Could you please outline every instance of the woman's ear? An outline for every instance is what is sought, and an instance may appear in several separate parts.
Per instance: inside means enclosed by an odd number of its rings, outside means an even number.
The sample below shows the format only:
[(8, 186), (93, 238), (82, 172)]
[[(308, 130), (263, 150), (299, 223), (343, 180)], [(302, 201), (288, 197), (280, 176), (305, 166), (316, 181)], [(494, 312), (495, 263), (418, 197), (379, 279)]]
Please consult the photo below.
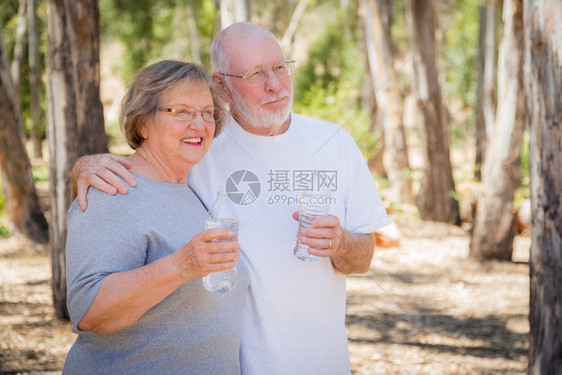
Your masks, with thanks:
[(144, 140), (148, 139), (148, 128), (146, 124), (142, 124), (144, 125), (141, 125), (139, 131), (142, 138)]

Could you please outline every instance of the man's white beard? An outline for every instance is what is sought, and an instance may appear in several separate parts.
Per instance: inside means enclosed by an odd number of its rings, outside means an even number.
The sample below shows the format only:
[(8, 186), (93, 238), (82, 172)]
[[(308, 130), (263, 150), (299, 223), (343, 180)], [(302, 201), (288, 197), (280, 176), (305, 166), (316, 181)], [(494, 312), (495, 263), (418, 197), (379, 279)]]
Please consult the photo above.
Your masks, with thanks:
[[(244, 121), (254, 128), (262, 128), (279, 127), (285, 123), (289, 118), (293, 102), (293, 90), (292, 86), (290, 94), (284, 88), (277, 94), (271, 95), (258, 105), (251, 103), (242, 95), (237, 91), (229, 87), (232, 94), (232, 98), (233, 102), (230, 109), (231, 113), (235, 113), (239, 120), (243, 120)], [(275, 112), (267, 110), (261, 107), (261, 104), (274, 101), (288, 95), (289, 94), (289, 101), (284, 109)]]

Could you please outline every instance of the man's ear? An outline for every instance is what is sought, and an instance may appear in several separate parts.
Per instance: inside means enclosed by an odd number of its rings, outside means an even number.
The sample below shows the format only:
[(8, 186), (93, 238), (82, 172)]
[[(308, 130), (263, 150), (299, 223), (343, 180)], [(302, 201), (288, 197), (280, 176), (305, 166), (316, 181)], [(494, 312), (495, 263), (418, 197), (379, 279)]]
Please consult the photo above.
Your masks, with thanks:
[(211, 77), (216, 86), (221, 87), (226, 84), (225, 83), (224, 78), (221, 74), (217, 73), (213, 73)]
[(218, 73), (213, 73), (212, 75), (212, 79), (215, 85), (217, 91), (221, 99), (227, 103), (231, 103), (232, 102), (231, 98), (231, 94), (228, 86), (225, 81), (224, 76)]

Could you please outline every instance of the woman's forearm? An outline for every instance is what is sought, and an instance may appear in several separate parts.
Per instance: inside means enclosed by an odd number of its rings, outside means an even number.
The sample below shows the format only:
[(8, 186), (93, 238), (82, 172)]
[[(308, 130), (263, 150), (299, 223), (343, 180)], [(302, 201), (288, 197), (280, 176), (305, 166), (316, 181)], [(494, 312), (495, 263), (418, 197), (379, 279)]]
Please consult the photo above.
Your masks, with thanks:
[(133, 270), (112, 274), (106, 277), (87, 312), (78, 324), (79, 329), (103, 334), (114, 333), (134, 323), (148, 310), (163, 300), (185, 282), (187, 278), (181, 274), (171, 261), (171, 257), (167, 256), (145, 266)]

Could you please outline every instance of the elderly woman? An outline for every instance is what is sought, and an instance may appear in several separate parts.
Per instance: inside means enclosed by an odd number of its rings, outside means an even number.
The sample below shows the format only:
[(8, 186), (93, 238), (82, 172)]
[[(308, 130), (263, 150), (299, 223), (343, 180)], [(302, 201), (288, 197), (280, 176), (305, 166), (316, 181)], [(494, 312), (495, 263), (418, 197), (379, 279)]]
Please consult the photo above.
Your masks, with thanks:
[(200, 279), (209, 273), (229, 269), (235, 266), (240, 255), (238, 242), (227, 229), (203, 229), (207, 211), (198, 198), (185, 183), (185, 175), (206, 153), (214, 136), (220, 131), (220, 110), (214, 96), (211, 79), (199, 66), (176, 61), (160, 61), (140, 71), (123, 99), (120, 120), (126, 139), (135, 152), (129, 159), (139, 184), (126, 195), (111, 196), (91, 187), (88, 193), (89, 209), (82, 213), (76, 200), (68, 211), (67, 267), (68, 307), (74, 330), (79, 336), (67, 355), (64, 374), (240, 374), (239, 351), (243, 300), (248, 288), (248, 274), (243, 262), (238, 262), (237, 288), (226, 294), (209, 293), (205, 290)]

